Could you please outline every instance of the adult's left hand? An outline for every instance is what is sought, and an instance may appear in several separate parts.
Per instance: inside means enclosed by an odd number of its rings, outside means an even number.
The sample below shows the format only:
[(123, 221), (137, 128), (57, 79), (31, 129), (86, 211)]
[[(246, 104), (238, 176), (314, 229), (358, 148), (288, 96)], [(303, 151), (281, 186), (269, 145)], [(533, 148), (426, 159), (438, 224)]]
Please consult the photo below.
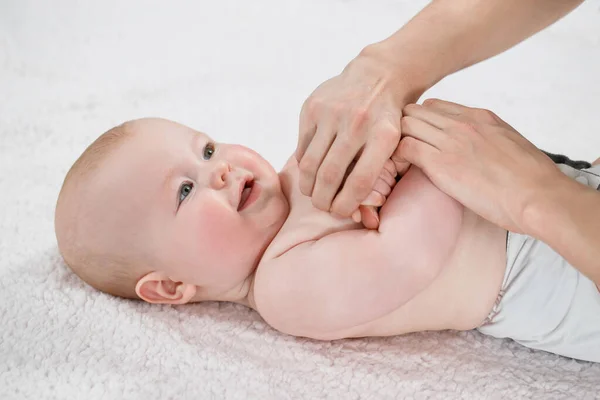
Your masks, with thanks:
[(420, 105), (414, 104), (404, 107), (401, 129), (404, 135), (391, 159), (402, 164), (407, 161), (419, 167), (438, 188), (487, 220), (513, 232), (525, 233), (527, 208), (546, 191), (550, 190), (562, 179), (568, 179), (544, 153), (491, 111), (467, 107), (449, 102), (430, 99)]

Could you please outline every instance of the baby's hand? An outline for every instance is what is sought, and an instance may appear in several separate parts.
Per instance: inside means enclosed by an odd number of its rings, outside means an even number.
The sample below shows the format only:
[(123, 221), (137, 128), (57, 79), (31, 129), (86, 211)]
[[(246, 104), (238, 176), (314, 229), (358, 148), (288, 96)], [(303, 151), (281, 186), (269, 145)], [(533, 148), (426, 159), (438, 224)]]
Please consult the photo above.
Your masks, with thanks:
[(357, 223), (362, 221), (363, 225), (368, 229), (377, 229), (379, 225), (378, 207), (380, 207), (384, 204), (396, 183), (396, 179), (397, 171), (394, 162), (388, 158), (372, 191), (359, 207), (352, 215), (352, 219)]

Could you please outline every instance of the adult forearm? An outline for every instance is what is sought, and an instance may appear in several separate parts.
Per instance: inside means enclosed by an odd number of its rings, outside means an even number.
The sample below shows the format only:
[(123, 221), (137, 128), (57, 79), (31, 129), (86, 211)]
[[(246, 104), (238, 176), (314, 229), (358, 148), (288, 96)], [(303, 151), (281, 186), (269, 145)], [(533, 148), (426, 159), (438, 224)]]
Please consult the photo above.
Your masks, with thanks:
[(434, 0), (402, 28), (387, 39), (368, 47), (365, 51), (379, 53), (397, 66), (400, 73), (410, 75), (407, 80), (414, 84), (417, 97), (445, 76), (505, 51), (525, 39), (556, 21), (581, 4), (584, 0)]
[(524, 216), (526, 233), (546, 243), (561, 255), (572, 265), (593, 281), (600, 287), (600, 192), (567, 178), (554, 187), (539, 193), (536, 199), (525, 209)]

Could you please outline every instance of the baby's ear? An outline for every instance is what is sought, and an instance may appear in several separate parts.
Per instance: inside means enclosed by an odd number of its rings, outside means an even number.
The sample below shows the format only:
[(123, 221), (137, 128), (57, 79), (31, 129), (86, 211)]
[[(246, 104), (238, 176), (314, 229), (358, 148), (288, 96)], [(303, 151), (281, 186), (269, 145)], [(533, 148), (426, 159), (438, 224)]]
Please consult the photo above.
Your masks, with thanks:
[(163, 304), (186, 304), (193, 298), (196, 293), (196, 286), (191, 284), (176, 282), (170, 279), (164, 272), (154, 271), (144, 276), (137, 282), (135, 290), (137, 295), (143, 300), (150, 303)]

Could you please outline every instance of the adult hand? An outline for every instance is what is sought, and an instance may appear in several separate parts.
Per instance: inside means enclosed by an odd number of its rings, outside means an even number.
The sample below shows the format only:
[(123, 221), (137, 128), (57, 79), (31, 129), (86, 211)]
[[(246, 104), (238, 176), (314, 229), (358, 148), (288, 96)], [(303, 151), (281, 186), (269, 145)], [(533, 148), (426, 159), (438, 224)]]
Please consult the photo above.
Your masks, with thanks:
[(405, 107), (402, 122), (403, 138), (391, 159), (404, 163), (408, 161), (420, 168), (438, 188), (484, 218), (510, 231), (524, 233), (524, 215), (536, 197), (555, 186), (561, 179), (568, 179), (547, 156), (496, 115), (488, 110), (471, 108), (440, 100), (427, 100), (421, 105), (409, 105)]
[[(365, 50), (350, 63), (341, 74), (321, 84), (310, 96), (303, 105), (300, 116), (299, 138), (296, 153), (300, 171), (300, 190), (304, 195), (311, 196), (313, 205), (317, 208), (346, 217), (351, 216), (370, 193), (386, 162), (397, 147), (400, 137), (401, 108), (411, 100), (415, 100), (419, 96), (408, 92), (409, 85), (403, 86), (402, 79), (398, 77), (398, 68), (373, 51)], [(344, 176), (353, 160), (356, 164), (339, 191)]]

